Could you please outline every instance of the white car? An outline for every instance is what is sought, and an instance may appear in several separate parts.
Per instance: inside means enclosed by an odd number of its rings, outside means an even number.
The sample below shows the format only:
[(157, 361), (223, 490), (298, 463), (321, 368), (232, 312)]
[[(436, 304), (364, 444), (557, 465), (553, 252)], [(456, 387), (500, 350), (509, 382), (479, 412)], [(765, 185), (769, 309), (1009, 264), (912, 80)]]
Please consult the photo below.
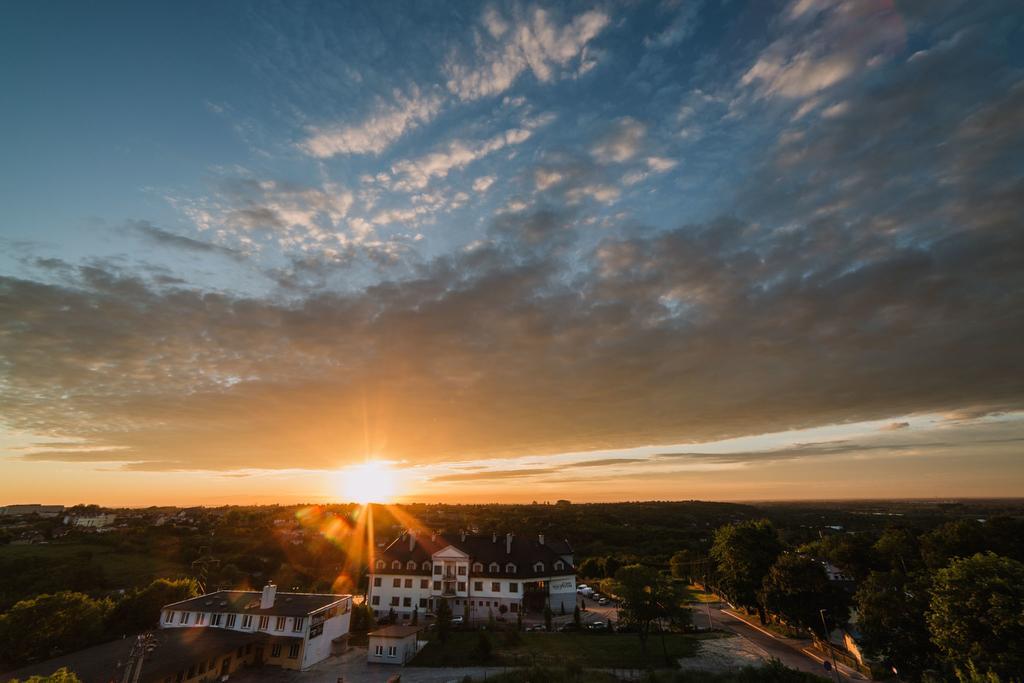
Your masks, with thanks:
[(606, 597), (601, 597), (598, 601), (599, 606), (600, 605), (607, 605), (609, 601)]

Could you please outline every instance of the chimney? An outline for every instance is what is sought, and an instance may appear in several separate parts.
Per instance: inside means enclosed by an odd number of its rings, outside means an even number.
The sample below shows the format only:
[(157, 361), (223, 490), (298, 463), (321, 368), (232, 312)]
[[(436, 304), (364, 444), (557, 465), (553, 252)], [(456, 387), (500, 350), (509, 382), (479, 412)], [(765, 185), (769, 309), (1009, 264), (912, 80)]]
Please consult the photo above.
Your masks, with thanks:
[(497, 541), (497, 535), (496, 531), (494, 532), (492, 532), (492, 543), (496, 543)]
[(415, 544), (415, 531), (410, 529), (409, 532), (409, 548), (410, 552), (414, 550)]
[(260, 603), (260, 609), (271, 609), (274, 605), (276, 594), (276, 587), (273, 583), (269, 583), (263, 588)]
[(432, 530), (431, 535), (431, 541), (434, 542), (436, 541), (436, 531)]
[(506, 534), (506, 554), (511, 554), (511, 549), (513, 537), (513, 534), (510, 532)]
[(460, 533), (461, 539), (464, 543), (466, 539), (466, 530), (461, 528)]
[(538, 537), (539, 544), (543, 546), (545, 541), (544, 534), (539, 532)]

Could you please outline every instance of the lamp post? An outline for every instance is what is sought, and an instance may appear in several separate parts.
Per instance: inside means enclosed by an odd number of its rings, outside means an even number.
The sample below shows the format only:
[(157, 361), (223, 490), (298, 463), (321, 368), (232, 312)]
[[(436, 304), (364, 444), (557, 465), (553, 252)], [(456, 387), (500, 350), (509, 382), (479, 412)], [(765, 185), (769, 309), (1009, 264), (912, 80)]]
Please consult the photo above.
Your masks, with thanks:
[(839, 674), (836, 664), (835, 656), (828, 629), (825, 617), (826, 609), (820, 609), (819, 612), (823, 626), (824, 632), (823, 630), (824, 637), (828, 646), (831, 659), (833, 673), (833, 677), (836, 683), (840, 683)]

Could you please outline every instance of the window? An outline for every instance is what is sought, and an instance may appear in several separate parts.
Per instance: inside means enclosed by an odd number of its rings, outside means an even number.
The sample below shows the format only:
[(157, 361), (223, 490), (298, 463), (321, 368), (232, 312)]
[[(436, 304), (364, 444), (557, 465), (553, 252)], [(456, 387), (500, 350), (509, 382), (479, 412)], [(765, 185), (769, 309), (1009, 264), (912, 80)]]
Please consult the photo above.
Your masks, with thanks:
[(388, 652), (387, 656), (390, 658), (396, 658), (397, 656), (397, 646), (392, 645), (388, 647)]
[(512, 613), (518, 613), (519, 609), (519, 607), (518, 603), (512, 603), (511, 602), (510, 607)]
[(466, 590), (466, 583), (464, 582), (458, 582), (457, 585), (457, 590), (461, 592), (462, 592)]
[(518, 583), (516, 582), (510, 582), (509, 585), (509, 592), (516, 593), (518, 592)]
[(181, 612), (180, 614), (179, 623), (183, 624), (187, 624), (189, 623), (191, 612)]
[(391, 603), (390, 601), (391, 606), (398, 606), (399, 604), (399, 597), (397, 596), (392, 596), (391, 599)]
[(500, 582), (492, 582), (491, 585), (491, 591), (496, 592), (500, 592), (501, 588), (501, 586)]
[(196, 618), (196, 625), (203, 625), (205, 622), (206, 613), (200, 612), (198, 612)]
[(480, 592), (483, 591), (483, 582), (481, 581), (477, 581), (473, 583), (474, 587), (474, 591)]
[(374, 651), (375, 656), (381, 657), (384, 656), (384, 646), (382, 645), (376, 645)]
[(477, 562), (472, 565), (472, 569), (474, 573), (482, 572), (483, 570), (483, 564), (478, 562)]
[(397, 560), (396, 560), (392, 562), (392, 569), (401, 569), (401, 562)]
[(537, 572), (543, 572), (545, 567), (544, 563), (542, 562), (538, 562), (534, 564), (534, 571)]
[(276, 658), (281, 657), (282, 645), (273, 645), (271, 649), (271, 657)]
[(296, 643), (290, 646), (288, 657), (292, 659), (297, 659), (299, 654), (300, 648), (300, 644)]
[(251, 628), (252, 624), (252, 615), (243, 615), (242, 624), (242, 628), (247, 629)]
[(500, 570), (500, 566), (497, 562), (492, 562), (489, 566), (489, 572), (492, 573), (498, 573)]
[(425, 598), (420, 598), (419, 601), (419, 607), (424, 608), (428, 607), (427, 606), (427, 599)]
[(422, 567), (421, 566), (422, 571), (427, 571), (429, 572), (431, 568), (431, 562), (427, 561), (423, 562)]
[(403, 599), (403, 606), (406, 607), (411, 607), (411, 599), (410, 597), (406, 597), (404, 598)]
[(413, 580), (410, 578), (406, 578), (405, 581), (404, 587), (407, 588), (412, 588), (413, 586)]
[(376, 563), (376, 568), (379, 569), (384, 569), (386, 565), (384, 561), (379, 559)]
[(516, 565), (513, 563), (510, 563), (506, 564), (506, 573), (512, 574), (516, 574), (517, 569)]
[(228, 614), (226, 620), (226, 628), (233, 628), (235, 627), (237, 615), (235, 614)]
[(443, 573), (443, 569), (442, 565), (438, 564), (434, 566), (434, 572), (432, 572), (436, 575), (440, 575)]
[(380, 597), (379, 595), (375, 595), (371, 597), (371, 604), (376, 606), (380, 604)]
[(211, 626), (220, 626), (223, 614), (219, 613), (214, 613), (211, 617), (211, 623), (210, 621)]
[(299, 633), (303, 631), (304, 625), (304, 617), (296, 617), (293, 621), (293, 632)]
[(467, 569), (465, 565), (459, 565), (457, 568), (457, 574), (462, 576), (466, 575), (467, 571)]
[(557, 570), (563, 570), (564, 568), (564, 563), (560, 561), (556, 561), (554, 564), (554, 569)]
[(434, 581), (433, 584), (433, 588), (436, 592), (437, 591), (441, 590), (441, 582), (439, 581)]
[(407, 570), (415, 570), (417, 565), (415, 561), (411, 560), (406, 563), (406, 566)]
[(399, 578), (394, 578), (393, 581), (393, 587), (396, 588), (400, 588), (401, 586), (401, 579)]
[(263, 630), (267, 630), (269, 627), (269, 616), (260, 616), (258, 629)]
[(427, 579), (421, 579), (420, 582), (420, 589), (428, 589), (429, 587), (429, 580)]
[(173, 611), (168, 611), (165, 616), (165, 623), (173, 623), (175, 612)]
[(275, 627), (277, 631), (283, 631), (285, 627), (286, 621), (286, 617), (277, 617), (276, 620)]

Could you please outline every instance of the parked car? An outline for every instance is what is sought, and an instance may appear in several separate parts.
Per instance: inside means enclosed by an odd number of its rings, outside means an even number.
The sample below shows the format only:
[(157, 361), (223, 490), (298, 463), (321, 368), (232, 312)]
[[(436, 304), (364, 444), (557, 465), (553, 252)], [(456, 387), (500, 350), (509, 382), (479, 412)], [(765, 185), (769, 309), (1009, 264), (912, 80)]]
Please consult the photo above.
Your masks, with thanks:
[(606, 597), (601, 597), (598, 601), (599, 606), (600, 605), (606, 605), (610, 602), (609, 601)]
[(462, 625), (464, 622), (464, 617), (460, 615), (461, 616), (456, 616), (452, 617), (451, 622), (452, 625)]
[(605, 623), (600, 621), (596, 621), (588, 624), (588, 629), (593, 630), (605, 630)]

